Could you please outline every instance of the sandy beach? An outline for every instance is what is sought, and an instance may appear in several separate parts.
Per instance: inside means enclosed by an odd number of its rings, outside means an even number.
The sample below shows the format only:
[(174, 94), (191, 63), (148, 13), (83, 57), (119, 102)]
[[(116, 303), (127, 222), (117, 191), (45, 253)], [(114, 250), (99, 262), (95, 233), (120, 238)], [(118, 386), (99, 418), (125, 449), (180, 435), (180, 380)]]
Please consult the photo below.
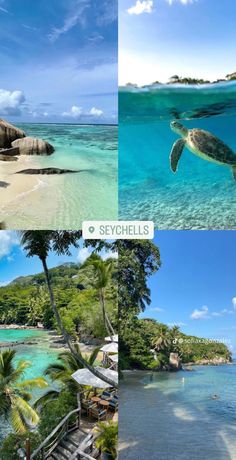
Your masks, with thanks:
[(24, 156), (18, 156), (18, 161), (12, 162), (1, 162), (0, 169), (0, 183), (2, 182), (1, 190), (0, 213), (0, 221), (5, 222), (7, 228), (16, 229), (24, 229), (27, 222), (30, 222), (30, 228), (55, 228), (54, 215), (59, 207), (62, 199), (60, 188), (63, 178), (58, 176), (16, 174), (19, 170), (31, 168), (38, 168), (42, 167), (42, 157)]

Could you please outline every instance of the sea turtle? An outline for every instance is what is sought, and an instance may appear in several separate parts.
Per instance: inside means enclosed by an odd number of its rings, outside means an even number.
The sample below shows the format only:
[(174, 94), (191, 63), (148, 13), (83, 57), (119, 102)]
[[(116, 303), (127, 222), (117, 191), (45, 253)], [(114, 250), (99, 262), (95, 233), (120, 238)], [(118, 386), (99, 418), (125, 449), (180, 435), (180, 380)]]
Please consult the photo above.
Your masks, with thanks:
[(208, 161), (220, 164), (224, 164), (232, 167), (233, 177), (236, 181), (236, 155), (225, 143), (209, 132), (199, 129), (188, 129), (178, 122), (172, 121), (170, 125), (172, 130), (176, 133), (182, 136), (182, 138), (177, 140), (173, 145), (170, 156), (170, 162), (171, 168), (174, 173), (177, 171), (177, 166), (183, 150), (185, 146), (193, 153)]

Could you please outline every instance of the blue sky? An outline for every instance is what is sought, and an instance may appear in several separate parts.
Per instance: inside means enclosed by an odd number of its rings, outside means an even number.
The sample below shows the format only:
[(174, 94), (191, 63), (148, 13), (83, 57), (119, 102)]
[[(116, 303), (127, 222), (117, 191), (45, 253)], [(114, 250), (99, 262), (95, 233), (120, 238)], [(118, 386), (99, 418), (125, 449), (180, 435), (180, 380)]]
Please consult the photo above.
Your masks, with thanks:
[(236, 0), (119, 0), (119, 82), (122, 86), (128, 82), (136, 83), (140, 85), (150, 83), (157, 80), (165, 82), (173, 75), (177, 74), (181, 76), (193, 76), (212, 80), (223, 77), (227, 74), (236, 71), (236, 30), (235, 26), (236, 14)]
[[(19, 241), (19, 235), (17, 232), (9, 231), (0, 231), (0, 286), (6, 285), (17, 277), (39, 273), (43, 271), (41, 262), (39, 261), (37, 257), (27, 258), (25, 252), (21, 247)], [(52, 253), (49, 254), (48, 263), (49, 268), (57, 266), (66, 262), (83, 263), (89, 256), (92, 252), (90, 248), (83, 248), (83, 240), (81, 240), (80, 248), (71, 247), (71, 256), (58, 256)], [(118, 257), (115, 253), (101, 251), (101, 256), (105, 259), (108, 257)]]
[(20, 121), (34, 122), (113, 123), (117, 121), (117, 0), (23, 0), (0, 0), (0, 53), (1, 65), (0, 88), (0, 117), (5, 117), (15, 122)]
[(236, 232), (232, 231), (158, 231), (155, 236), (155, 241), (161, 252), (162, 267), (150, 280), (150, 286), (152, 294), (152, 303), (141, 316), (153, 318), (166, 324), (179, 324), (183, 332), (203, 337), (229, 340), (228, 345), (232, 346), (236, 355), (236, 264)]

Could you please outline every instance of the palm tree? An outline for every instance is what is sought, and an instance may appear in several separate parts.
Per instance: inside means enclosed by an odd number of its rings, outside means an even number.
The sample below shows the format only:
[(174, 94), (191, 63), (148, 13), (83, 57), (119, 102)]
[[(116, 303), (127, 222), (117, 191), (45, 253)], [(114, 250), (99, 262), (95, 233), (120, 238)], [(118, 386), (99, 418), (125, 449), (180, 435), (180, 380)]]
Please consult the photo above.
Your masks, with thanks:
[(157, 337), (154, 338), (152, 342), (152, 345), (156, 351), (158, 351), (166, 349), (169, 345), (170, 344), (168, 334), (168, 328), (163, 326), (162, 326), (159, 331)]
[(115, 332), (113, 328), (105, 307), (105, 292), (107, 287), (110, 283), (114, 260), (112, 259), (108, 259), (104, 261), (98, 254), (92, 254), (86, 261), (81, 268), (84, 268), (88, 266), (92, 266), (94, 273), (94, 278), (93, 285), (98, 292), (101, 309), (103, 317), (103, 320), (109, 336), (114, 336)]
[(54, 293), (51, 281), (47, 264), (47, 258), (50, 251), (53, 250), (59, 255), (65, 254), (70, 256), (70, 246), (73, 245), (78, 248), (79, 244), (79, 240), (81, 237), (81, 232), (59, 231), (37, 231), (21, 231), (21, 244), (27, 252), (27, 256), (30, 257), (37, 256), (42, 263), (50, 298), (50, 303), (59, 329), (70, 351), (75, 358), (80, 360), (81, 365), (89, 370), (96, 376), (110, 385), (117, 387), (116, 383), (99, 372), (84, 359), (81, 355), (77, 355), (76, 351), (72, 343), (70, 335), (67, 332), (64, 327), (58, 310), (56, 305)]
[[(58, 382), (62, 385), (62, 389), (66, 388), (71, 394), (76, 394), (81, 391), (84, 391), (84, 386), (78, 384), (71, 376), (75, 372), (79, 369), (85, 368), (82, 364), (80, 359), (82, 355), (78, 344), (76, 344), (75, 347), (77, 353), (77, 357), (73, 356), (70, 351), (64, 351), (58, 355), (58, 361), (49, 365), (46, 369), (44, 373), (54, 382)], [(40, 407), (49, 401), (57, 398), (61, 390), (50, 390), (46, 393), (35, 402), (35, 406), (36, 408)], [(97, 347), (91, 354), (90, 356), (84, 358), (90, 366), (93, 366), (98, 354), (100, 350), (100, 347)], [(91, 387), (89, 387), (90, 392)]]
[(32, 396), (29, 390), (36, 388), (44, 388), (48, 385), (45, 379), (41, 377), (27, 380), (22, 380), (25, 370), (31, 364), (26, 361), (21, 361), (16, 364), (13, 361), (16, 354), (16, 350), (6, 350), (0, 353), (0, 415), (11, 421), (12, 426), (16, 433), (20, 433), (21, 434), (26, 432), (28, 428), (36, 425), (39, 421), (39, 417), (36, 411), (31, 407), (30, 402)]

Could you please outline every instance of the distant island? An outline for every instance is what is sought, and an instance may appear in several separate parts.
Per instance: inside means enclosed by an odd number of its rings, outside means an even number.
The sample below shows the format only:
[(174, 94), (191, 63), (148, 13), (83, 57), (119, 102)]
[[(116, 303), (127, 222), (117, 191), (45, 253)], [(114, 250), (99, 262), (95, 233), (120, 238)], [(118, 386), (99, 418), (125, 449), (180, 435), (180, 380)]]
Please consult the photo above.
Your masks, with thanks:
[[(177, 75), (173, 75), (173, 76), (169, 78), (168, 82), (164, 83), (161, 82), (157, 80), (147, 86), (153, 85), (157, 85), (157, 84), (161, 85), (163, 84), (172, 85), (177, 84), (192, 85), (213, 84), (232, 81), (236, 79), (236, 72), (232, 72), (234, 73), (229, 74), (223, 79), (218, 79), (214, 81), (212, 81), (190, 77), (184, 77)], [(131, 83), (127, 83), (126, 86), (138, 87), (138, 85), (136, 84)]]

